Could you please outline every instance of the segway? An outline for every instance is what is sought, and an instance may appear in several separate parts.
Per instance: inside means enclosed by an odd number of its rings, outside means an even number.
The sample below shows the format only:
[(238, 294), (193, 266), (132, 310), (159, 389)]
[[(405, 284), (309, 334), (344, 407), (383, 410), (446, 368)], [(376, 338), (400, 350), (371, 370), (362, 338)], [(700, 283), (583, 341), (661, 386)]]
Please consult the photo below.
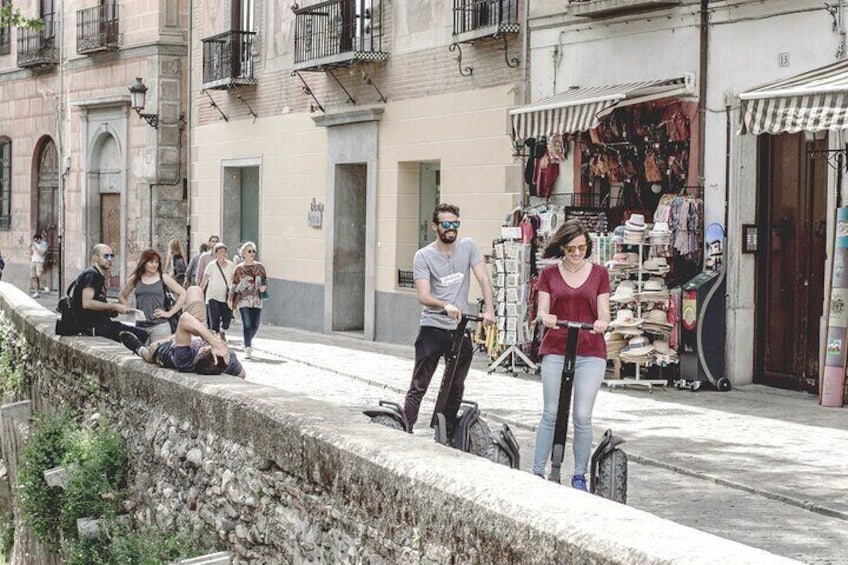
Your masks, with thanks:
[[(434, 437), (438, 443), (466, 452), (485, 457), (495, 462), (518, 468), (520, 463), (518, 443), (509, 427), (505, 424), (497, 434), (492, 434), (488, 426), (480, 417), (480, 409), (475, 401), (462, 400), (453, 430), (449, 430), (448, 423), (444, 413), (457, 368), (463, 340), (466, 335), (468, 321), (480, 322), (484, 318), (467, 314), (463, 314), (455, 331), (451, 349), (446, 355), (445, 369), (430, 425), (434, 430)], [(378, 407), (362, 412), (375, 423), (412, 433), (412, 427), (407, 420), (402, 408), (398, 403), (381, 400)]]
[[(551, 471), (548, 480), (561, 484), (561, 468), (564, 457), (567, 430), (573, 389), (578, 338), (580, 330), (592, 330), (593, 326), (589, 324), (564, 320), (557, 320), (557, 327), (568, 327), (568, 334), (561, 379), (561, 383), (551, 456)], [(626, 503), (627, 483), (627, 456), (618, 447), (624, 440), (616, 436), (608, 429), (604, 434), (600, 443), (593, 452), (590, 462), (590, 492), (617, 502)]]

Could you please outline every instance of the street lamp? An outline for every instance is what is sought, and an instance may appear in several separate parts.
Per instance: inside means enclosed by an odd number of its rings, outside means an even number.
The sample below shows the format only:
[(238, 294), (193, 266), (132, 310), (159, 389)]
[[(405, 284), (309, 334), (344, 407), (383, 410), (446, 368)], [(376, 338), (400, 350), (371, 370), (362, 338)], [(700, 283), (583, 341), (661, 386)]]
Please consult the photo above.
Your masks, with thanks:
[(131, 95), (131, 108), (136, 111), (139, 117), (143, 119), (151, 126), (158, 129), (159, 118), (158, 114), (142, 113), (145, 106), (146, 93), (148, 88), (142, 81), (141, 77), (136, 77), (135, 82), (128, 88)]

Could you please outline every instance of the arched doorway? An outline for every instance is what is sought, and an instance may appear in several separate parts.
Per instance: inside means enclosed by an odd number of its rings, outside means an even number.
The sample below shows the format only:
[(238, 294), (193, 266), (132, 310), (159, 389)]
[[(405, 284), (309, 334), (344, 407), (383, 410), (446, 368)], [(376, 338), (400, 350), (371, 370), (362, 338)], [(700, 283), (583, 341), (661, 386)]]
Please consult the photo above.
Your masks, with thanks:
[(61, 211), (61, 203), (59, 199), (59, 170), (58, 155), (54, 141), (48, 138), (41, 144), (37, 159), (36, 217), (34, 233), (42, 233), (48, 244), (48, 251), (45, 261), (45, 272), (41, 280), (42, 286), (54, 289), (58, 287), (58, 269), (54, 267), (58, 264), (60, 252), (59, 215)]
[(90, 166), (88, 175), (89, 195), (89, 220), (91, 244), (102, 242), (108, 244), (115, 254), (113, 266), (107, 279), (107, 291), (120, 291), (124, 261), (122, 241), (122, 199), (123, 173), (121, 151), (119, 144), (112, 132), (107, 131), (102, 133), (92, 146)]

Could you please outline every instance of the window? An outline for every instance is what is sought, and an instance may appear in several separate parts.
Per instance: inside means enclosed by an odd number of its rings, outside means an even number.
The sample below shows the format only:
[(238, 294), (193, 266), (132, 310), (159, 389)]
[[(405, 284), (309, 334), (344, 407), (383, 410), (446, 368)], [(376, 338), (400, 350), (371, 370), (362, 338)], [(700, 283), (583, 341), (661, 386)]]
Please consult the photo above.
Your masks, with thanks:
[(11, 226), (11, 165), (12, 161), (11, 156), (11, 142), (8, 138), (0, 137), (0, 229), (5, 230), (9, 230)]
[[(10, 43), (11, 27), (8, 25), (2, 25), (0, 28), (0, 55), (5, 55), (10, 53)], [(0, 6), (9, 7), (11, 3), (11, 0), (3, 0), (0, 2)]]

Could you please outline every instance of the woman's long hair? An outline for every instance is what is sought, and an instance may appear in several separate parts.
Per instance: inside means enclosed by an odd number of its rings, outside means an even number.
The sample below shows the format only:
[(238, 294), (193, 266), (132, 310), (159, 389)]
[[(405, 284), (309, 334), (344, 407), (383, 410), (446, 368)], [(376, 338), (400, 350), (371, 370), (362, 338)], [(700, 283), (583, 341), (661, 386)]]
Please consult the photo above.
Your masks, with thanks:
[(149, 247), (143, 251), (132, 274), (132, 279), (134, 288), (141, 280), (141, 278), (145, 271), (146, 262), (147, 263), (155, 259), (159, 261), (158, 271), (161, 278), (162, 274), (162, 258), (158, 251)]
[(587, 248), (586, 249), (585, 258), (590, 258), (592, 250), (592, 241), (589, 233), (585, 226), (578, 219), (571, 219), (564, 222), (556, 231), (545, 248), (543, 254), (544, 258), (556, 258), (565, 256), (564, 248), (570, 241), (581, 235), (585, 236)]
[(181, 240), (179, 239), (175, 238), (170, 241), (168, 247), (168, 252), (169, 256), (173, 257), (178, 256), (186, 257), (185, 249)]

